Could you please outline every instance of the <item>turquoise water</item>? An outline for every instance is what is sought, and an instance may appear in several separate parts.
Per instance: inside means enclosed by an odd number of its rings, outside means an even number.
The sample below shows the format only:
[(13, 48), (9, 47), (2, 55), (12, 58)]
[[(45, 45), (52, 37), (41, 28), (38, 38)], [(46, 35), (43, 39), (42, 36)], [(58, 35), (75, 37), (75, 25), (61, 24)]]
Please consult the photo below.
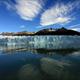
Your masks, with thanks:
[[(68, 49), (64, 50), (66, 49), (60, 50), (52, 50), (50, 47), (48, 50), (48, 46), (46, 49), (35, 49), (31, 47), (27, 47), (26, 48), (27, 44), (23, 45), (22, 44), (16, 45), (11, 45), (1, 44), (0, 47), (0, 80), (80, 80), (80, 49), (75, 48), (77, 49), (76, 50), (74, 49)], [(79, 46), (80, 41), (76, 39), (75, 40), (75, 45)], [(74, 41), (73, 38), (72, 40)], [(69, 43), (72, 44), (74, 43)], [(64, 45), (66, 45), (65, 43)]]

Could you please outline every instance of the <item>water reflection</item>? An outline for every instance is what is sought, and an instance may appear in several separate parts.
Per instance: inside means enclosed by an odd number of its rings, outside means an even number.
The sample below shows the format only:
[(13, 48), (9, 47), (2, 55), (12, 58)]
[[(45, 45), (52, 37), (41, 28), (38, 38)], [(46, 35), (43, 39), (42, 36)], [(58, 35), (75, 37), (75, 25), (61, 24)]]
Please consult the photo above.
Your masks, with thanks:
[[(27, 64), (22, 67), (19, 71), (19, 80), (80, 80), (80, 76), (79, 78), (80, 72), (79, 73), (80, 69), (79, 70), (77, 73), (75, 69), (77, 67), (73, 67), (76, 65), (73, 66), (73, 63), (65, 62), (64, 62), (57, 60), (49, 58), (44, 57), (40, 59), (40, 65), (39, 66), (31, 64)], [(74, 73), (76, 72), (76, 74)]]
[(41, 48), (36, 49), (28, 47), (25, 46), (27, 45), (5, 45), (1, 46), (0, 44), (0, 53), (4, 54), (5, 52), (5, 54), (10, 53), (12, 54), (13, 51), (25, 51), (30, 52), (34, 54), (38, 54), (36, 53), (41, 54), (51, 55), (56, 54), (60, 54), (64, 56), (72, 53), (75, 52), (79, 51), (80, 49), (57, 49), (59, 50), (55, 49), (51, 49)]
[(19, 80), (42, 80), (41, 77), (42, 77), (39, 69), (35, 66), (31, 64), (27, 64), (23, 66), (19, 71)]
[[(75, 72), (74, 74), (73, 71), (71, 73), (71, 70), (69, 70), (72, 66), (72, 64), (70, 63), (62, 62), (60, 61), (47, 58), (42, 58), (41, 61), (41, 66), (43, 71), (49, 76), (50, 76), (50, 80), (76, 80), (78, 77), (78, 80), (80, 79), (80, 77), (79, 76), (75, 76)], [(71, 69), (73, 70), (75, 69)]]
[(56, 52), (55, 50), (55, 54), (52, 55), (52, 56), (40, 54), (33, 54), (28, 52), (24, 50), (22, 51), (17, 51), (11, 52), (12, 54), (3, 55), (0, 56), (0, 80), (80, 80), (80, 57), (78, 57), (78, 56), (80, 52), (80, 51), (76, 51), (71, 54), (65, 55), (66, 56), (61, 55), (61, 52), (60, 54), (56, 54)]
[[(80, 80), (80, 49), (59, 49), (57, 50), (52, 48), (53, 44), (53, 41), (56, 42), (56, 40), (62, 40), (62, 38), (63, 38), (63, 42), (59, 41), (58, 44), (55, 43), (54, 46), (57, 45), (64, 44), (63, 43), (65, 39), (69, 45), (67, 46), (74, 46), (69, 44), (75, 44), (72, 42), (76, 41), (75, 42), (79, 41), (78, 42), (76, 45), (80, 46), (78, 43), (80, 43), (80, 37), (77, 37), (77, 39), (75, 39), (76, 36), (72, 38), (71, 36), (64, 38), (65, 37), (59, 36), (58, 39), (55, 35), (54, 38), (54, 40), (52, 36), (50, 36), (50, 38), (46, 36), (44, 37), (39, 37), (38, 36), (34, 38), (32, 37), (26, 37), (17, 39), (17, 38), (9, 40), (6, 37), (6, 41), (9, 41), (9, 43), (8, 45), (4, 44), (4, 45), (0, 43), (0, 80)], [(44, 40), (48, 41), (48, 39), (50, 43), (49, 43), (50, 45), (46, 44), (48, 43)], [(26, 40), (32, 41), (30, 43), (26, 42)], [(17, 44), (14, 44), (15, 40)], [(18, 43), (23, 42), (20, 44)], [(42, 42), (41, 40), (43, 38)], [(59, 48), (61, 48), (60, 45)], [(37, 38), (37, 43), (36, 41)], [(74, 39), (73, 41), (71, 40)], [(25, 44), (22, 43), (24, 43), (25, 41)], [(42, 43), (44, 43), (45, 41), (45, 44)], [(41, 48), (39, 47), (42, 46)], [(25, 38), (25, 40), (23, 39)], [(39, 42), (40, 40), (40, 44)], [(14, 45), (11, 45), (12, 44)]]

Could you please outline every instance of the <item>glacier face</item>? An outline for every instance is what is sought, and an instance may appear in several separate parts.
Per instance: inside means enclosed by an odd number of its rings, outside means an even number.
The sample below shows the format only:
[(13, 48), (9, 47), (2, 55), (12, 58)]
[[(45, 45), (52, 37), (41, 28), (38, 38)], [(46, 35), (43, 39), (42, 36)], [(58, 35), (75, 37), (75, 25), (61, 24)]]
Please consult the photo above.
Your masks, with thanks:
[(35, 48), (39, 48), (54, 49), (75, 49), (80, 48), (80, 36), (75, 36), (77, 35), (73, 36), (66, 36), (62, 35), (64, 36), (60, 35), (62, 36), (58, 35), (60, 36), (6, 36), (0, 37), (0, 46), (15, 47), (19, 47), (19, 48), (23, 47), (37, 49)]

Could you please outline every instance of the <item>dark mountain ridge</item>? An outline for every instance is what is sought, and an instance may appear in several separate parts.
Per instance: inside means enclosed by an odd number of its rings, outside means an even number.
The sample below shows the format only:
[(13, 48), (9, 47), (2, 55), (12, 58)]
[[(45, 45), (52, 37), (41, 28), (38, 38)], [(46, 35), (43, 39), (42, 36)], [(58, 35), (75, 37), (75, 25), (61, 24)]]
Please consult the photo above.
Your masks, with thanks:
[(36, 35), (80, 35), (80, 32), (79, 32), (72, 30), (67, 29), (63, 27), (59, 29), (57, 29), (55, 30), (51, 28), (47, 29), (44, 29), (39, 31), (34, 34)]
[(15, 32), (4, 32), (0, 34), (0, 35), (7, 36), (29, 36), (42, 35), (76, 35), (80, 36), (80, 32), (75, 31), (73, 30), (67, 29), (63, 27), (59, 29), (49, 28), (40, 30), (36, 32), (29, 32), (25, 31), (19, 32), (13, 33)]

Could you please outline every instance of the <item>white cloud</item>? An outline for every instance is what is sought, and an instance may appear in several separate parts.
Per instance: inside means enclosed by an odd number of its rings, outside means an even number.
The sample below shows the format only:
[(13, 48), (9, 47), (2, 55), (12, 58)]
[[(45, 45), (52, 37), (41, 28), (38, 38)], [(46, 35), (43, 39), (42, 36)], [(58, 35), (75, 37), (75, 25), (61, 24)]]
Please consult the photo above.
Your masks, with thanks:
[(80, 24), (75, 24), (77, 25), (69, 26), (69, 29), (76, 31), (79, 31), (80, 33)]
[(16, 11), (21, 18), (25, 20), (32, 20), (33, 19), (38, 15), (42, 8), (42, 5), (40, 1), (42, 0), (17, 0), (16, 3), (18, 4), (15, 5), (16, 9)]
[(75, 27), (80, 28), (80, 24), (76, 24), (68, 27), (71, 28), (77, 28)]
[[(71, 3), (69, 3), (65, 5), (65, 4), (62, 3), (60, 4), (60, 3), (57, 4), (50, 8), (50, 9), (48, 9), (43, 13), (41, 17), (41, 21), (40, 23), (43, 26), (53, 25), (53, 24), (60, 24), (60, 25), (68, 23), (75, 19), (75, 17), (72, 17), (72, 14), (73, 14), (72, 12), (75, 6), (73, 6), (73, 3), (71, 4)], [(71, 14), (72, 13), (72, 14)]]
[(7, 9), (9, 10), (12, 9), (12, 5), (10, 3), (6, 2), (3, 3), (5, 4)]
[(19, 27), (22, 29), (25, 29), (27, 27), (23, 25)]
[(4, 4), (8, 10), (14, 10), (15, 8), (14, 7), (14, 3), (10, 0), (0, 0), (0, 6)]
[(70, 30), (79, 31), (80, 33), (80, 28), (73, 28)]

